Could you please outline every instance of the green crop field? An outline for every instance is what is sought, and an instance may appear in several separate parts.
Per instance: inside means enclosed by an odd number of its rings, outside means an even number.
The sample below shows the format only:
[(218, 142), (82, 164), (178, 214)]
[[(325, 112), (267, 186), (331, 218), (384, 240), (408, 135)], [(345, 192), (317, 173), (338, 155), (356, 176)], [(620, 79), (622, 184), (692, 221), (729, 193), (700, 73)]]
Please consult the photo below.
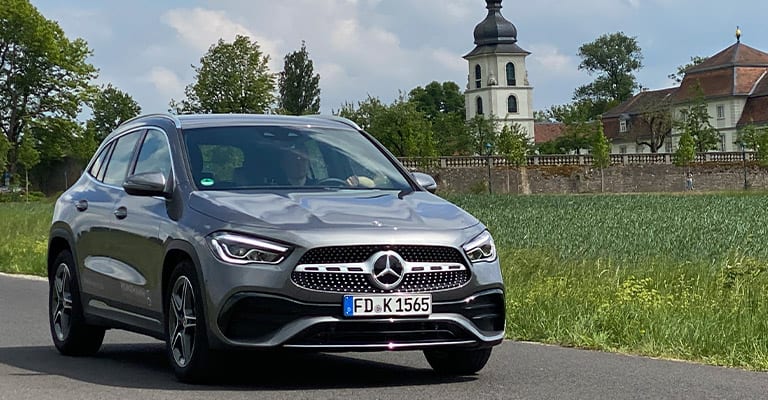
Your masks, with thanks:
[[(543, 196), (465, 195), (448, 198), (475, 215), (489, 227), (497, 243), (507, 290), (507, 338), (681, 359), (768, 371), (768, 282), (768, 194), (731, 194), (583, 195)], [(44, 275), (47, 230), (53, 207), (47, 203), (0, 204), (0, 238), (0, 271)]]

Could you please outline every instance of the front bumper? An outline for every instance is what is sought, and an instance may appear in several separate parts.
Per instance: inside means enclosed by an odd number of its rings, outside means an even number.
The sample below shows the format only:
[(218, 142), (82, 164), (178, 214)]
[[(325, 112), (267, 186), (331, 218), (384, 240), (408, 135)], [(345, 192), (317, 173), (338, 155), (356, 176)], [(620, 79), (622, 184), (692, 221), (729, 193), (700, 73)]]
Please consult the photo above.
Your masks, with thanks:
[(221, 332), (221, 347), (278, 347), (301, 348), (328, 351), (349, 351), (419, 349), (444, 346), (489, 347), (500, 343), (504, 335), (504, 294), (502, 288), (483, 291), (457, 301), (443, 301), (433, 303), (433, 314), (424, 317), (364, 318), (343, 318), (341, 301), (335, 304), (302, 302), (281, 296), (254, 292), (243, 292), (233, 295), (225, 304), (216, 320), (216, 330)]

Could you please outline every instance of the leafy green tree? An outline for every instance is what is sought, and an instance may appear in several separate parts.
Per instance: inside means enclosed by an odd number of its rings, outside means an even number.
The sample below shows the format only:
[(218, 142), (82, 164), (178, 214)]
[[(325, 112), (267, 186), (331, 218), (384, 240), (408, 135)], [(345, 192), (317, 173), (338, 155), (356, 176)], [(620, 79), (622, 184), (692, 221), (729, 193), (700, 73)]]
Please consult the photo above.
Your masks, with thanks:
[(279, 92), (278, 105), (280, 113), (295, 115), (318, 114), (320, 107), (320, 89), (319, 85), (320, 75), (314, 73), (313, 63), (306, 48), (306, 43), (302, 41), (301, 49), (285, 56), (283, 70), (279, 75), (278, 84)]
[(639, 116), (638, 121), (646, 125), (648, 134), (635, 135), (635, 141), (637, 145), (643, 145), (648, 147), (652, 153), (657, 153), (659, 149), (663, 147), (665, 141), (671, 137), (673, 124), (671, 108), (671, 103), (667, 98), (658, 102), (651, 103), (646, 105)]
[(611, 159), (610, 158), (610, 145), (608, 140), (604, 133), (602, 121), (600, 121), (597, 125), (592, 141), (592, 147), (593, 165), (600, 170), (601, 184), (601, 192), (604, 192), (605, 187), (604, 182), (604, 169), (610, 166)]
[(179, 102), (171, 100), (170, 109), (180, 114), (187, 113), (264, 113), (270, 110), (274, 103), (275, 77), (268, 69), (269, 55), (263, 54), (258, 43), (243, 35), (237, 35), (233, 43), (228, 43), (221, 39), (209, 48), (208, 52), (201, 58), (199, 67), (192, 66), (195, 72), (195, 82), (185, 88), (186, 99)]
[(761, 166), (768, 166), (768, 127), (758, 127), (751, 123), (740, 129), (739, 134), (738, 143), (755, 151), (755, 158)]
[(25, 176), (25, 190), (28, 200), (29, 188), (29, 170), (40, 162), (40, 153), (35, 149), (29, 136), (25, 135), (17, 151), (17, 155), (18, 163), (24, 168)]
[(569, 104), (552, 106), (548, 110), (542, 111), (542, 115), (549, 121), (555, 121), (564, 124), (563, 135), (546, 144), (538, 145), (539, 152), (543, 154), (564, 154), (573, 152), (580, 155), (581, 150), (591, 147), (591, 142), (593, 130), (592, 104), (587, 101), (578, 101)]
[(442, 155), (465, 155), (471, 153), (471, 145), (465, 129), (465, 118), (464, 97), (458, 85), (454, 82), (448, 81), (441, 83), (434, 81), (423, 87), (419, 86), (409, 91), (408, 101), (414, 103), (417, 110), (423, 113), (432, 124), (435, 139), (438, 153)]
[(527, 134), (526, 129), (519, 124), (515, 123), (509, 126), (506, 125), (501, 128), (497, 142), (497, 149), (498, 153), (504, 156), (511, 165), (519, 167), (527, 165), (527, 158), (532, 148), (531, 142)]
[(682, 130), (678, 147), (674, 154), (675, 157), (674, 162), (676, 166), (688, 166), (695, 160), (695, 143), (691, 133), (690, 128), (687, 127)]
[(691, 136), (695, 145), (695, 149), (699, 152), (703, 152), (717, 149), (720, 139), (718, 131), (710, 124), (710, 116), (707, 110), (707, 103), (699, 82), (692, 88), (695, 93), (693, 100), (686, 109), (681, 110), (682, 118), (675, 122), (676, 128), (683, 131), (687, 131)]
[(348, 103), (343, 106), (337, 115), (351, 119), (375, 137), (397, 157), (433, 157), (437, 155), (431, 124), (422, 112), (418, 111), (413, 103), (409, 102), (402, 95), (390, 105), (383, 104), (379, 99), (369, 96), (364, 102), (359, 102), (357, 107)]
[(684, 77), (686, 72), (688, 69), (700, 64), (708, 59), (706, 57), (694, 56), (690, 58), (690, 62), (684, 65), (678, 66), (676, 72), (668, 75), (668, 78), (674, 81), (679, 85), (682, 81)]
[(81, 39), (69, 40), (56, 22), (47, 19), (27, 0), (3, 0), (0, 4), (0, 127), (10, 151), (4, 153), (9, 163), (9, 170), (13, 174), (20, 155), (24, 132), (28, 132), (35, 124), (44, 124), (48, 121), (74, 121), (84, 102), (90, 97), (92, 90), (89, 82), (97, 76), (97, 70), (85, 60), (92, 54), (85, 41)]
[(142, 109), (135, 100), (128, 94), (118, 89), (110, 84), (100, 88), (91, 105), (93, 115), (91, 119), (87, 121), (87, 129), (93, 130), (95, 140), (101, 142), (104, 138), (121, 124), (126, 121), (140, 114)]
[(590, 117), (594, 118), (603, 113), (613, 106), (630, 98), (635, 90), (639, 88), (634, 72), (642, 68), (642, 51), (635, 37), (629, 37), (620, 31), (616, 33), (602, 35), (594, 41), (581, 46), (578, 53), (582, 60), (579, 66), (579, 70), (586, 70), (590, 75), (598, 74), (592, 83), (578, 87), (574, 93), (574, 100), (583, 101), (591, 105)]
[(499, 128), (495, 118), (492, 116), (485, 118), (481, 115), (477, 115), (466, 122), (467, 135), (472, 139), (472, 146), (473, 154), (480, 155), (488, 155), (497, 149), (497, 142), (499, 134)]

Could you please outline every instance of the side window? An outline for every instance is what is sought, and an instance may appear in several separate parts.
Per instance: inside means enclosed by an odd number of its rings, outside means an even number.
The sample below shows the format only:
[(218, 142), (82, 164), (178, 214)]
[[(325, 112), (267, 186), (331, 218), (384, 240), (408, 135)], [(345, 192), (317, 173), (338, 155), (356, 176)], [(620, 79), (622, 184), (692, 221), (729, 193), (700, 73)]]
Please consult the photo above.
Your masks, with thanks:
[(121, 186), (125, 179), (128, 168), (137, 142), (141, 135), (142, 131), (136, 131), (119, 138), (114, 146), (114, 150), (107, 166), (103, 181), (106, 184)]
[(170, 179), (171, 162), (168, 143), (164, 133), (155, 129), (151, 129), (147, 133), (139, 152), (134, 172), (136, 174), (151, 172), (162, 172), (166, 179)]
[(103, 173), (105, 169), (106, 160), (109, 154), (112, 147), (112, 143), (110, 143), (101, 151), (92, 165), (88, 172), (91, 176), (98, 180), (103, 179)]

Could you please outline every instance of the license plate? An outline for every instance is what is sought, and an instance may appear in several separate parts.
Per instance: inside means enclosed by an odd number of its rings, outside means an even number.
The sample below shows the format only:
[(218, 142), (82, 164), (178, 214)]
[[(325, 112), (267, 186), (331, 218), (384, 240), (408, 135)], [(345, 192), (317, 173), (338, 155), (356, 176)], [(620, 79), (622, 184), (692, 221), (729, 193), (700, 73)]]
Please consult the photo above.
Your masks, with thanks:
[(343, 308), (344, 316), (349, 317), (374, 316), (406, 316), (427, 315), (431, 314), (432, 307), (430, 294), (417, 294), (412, 295), (345, 295), (343, 299)]

